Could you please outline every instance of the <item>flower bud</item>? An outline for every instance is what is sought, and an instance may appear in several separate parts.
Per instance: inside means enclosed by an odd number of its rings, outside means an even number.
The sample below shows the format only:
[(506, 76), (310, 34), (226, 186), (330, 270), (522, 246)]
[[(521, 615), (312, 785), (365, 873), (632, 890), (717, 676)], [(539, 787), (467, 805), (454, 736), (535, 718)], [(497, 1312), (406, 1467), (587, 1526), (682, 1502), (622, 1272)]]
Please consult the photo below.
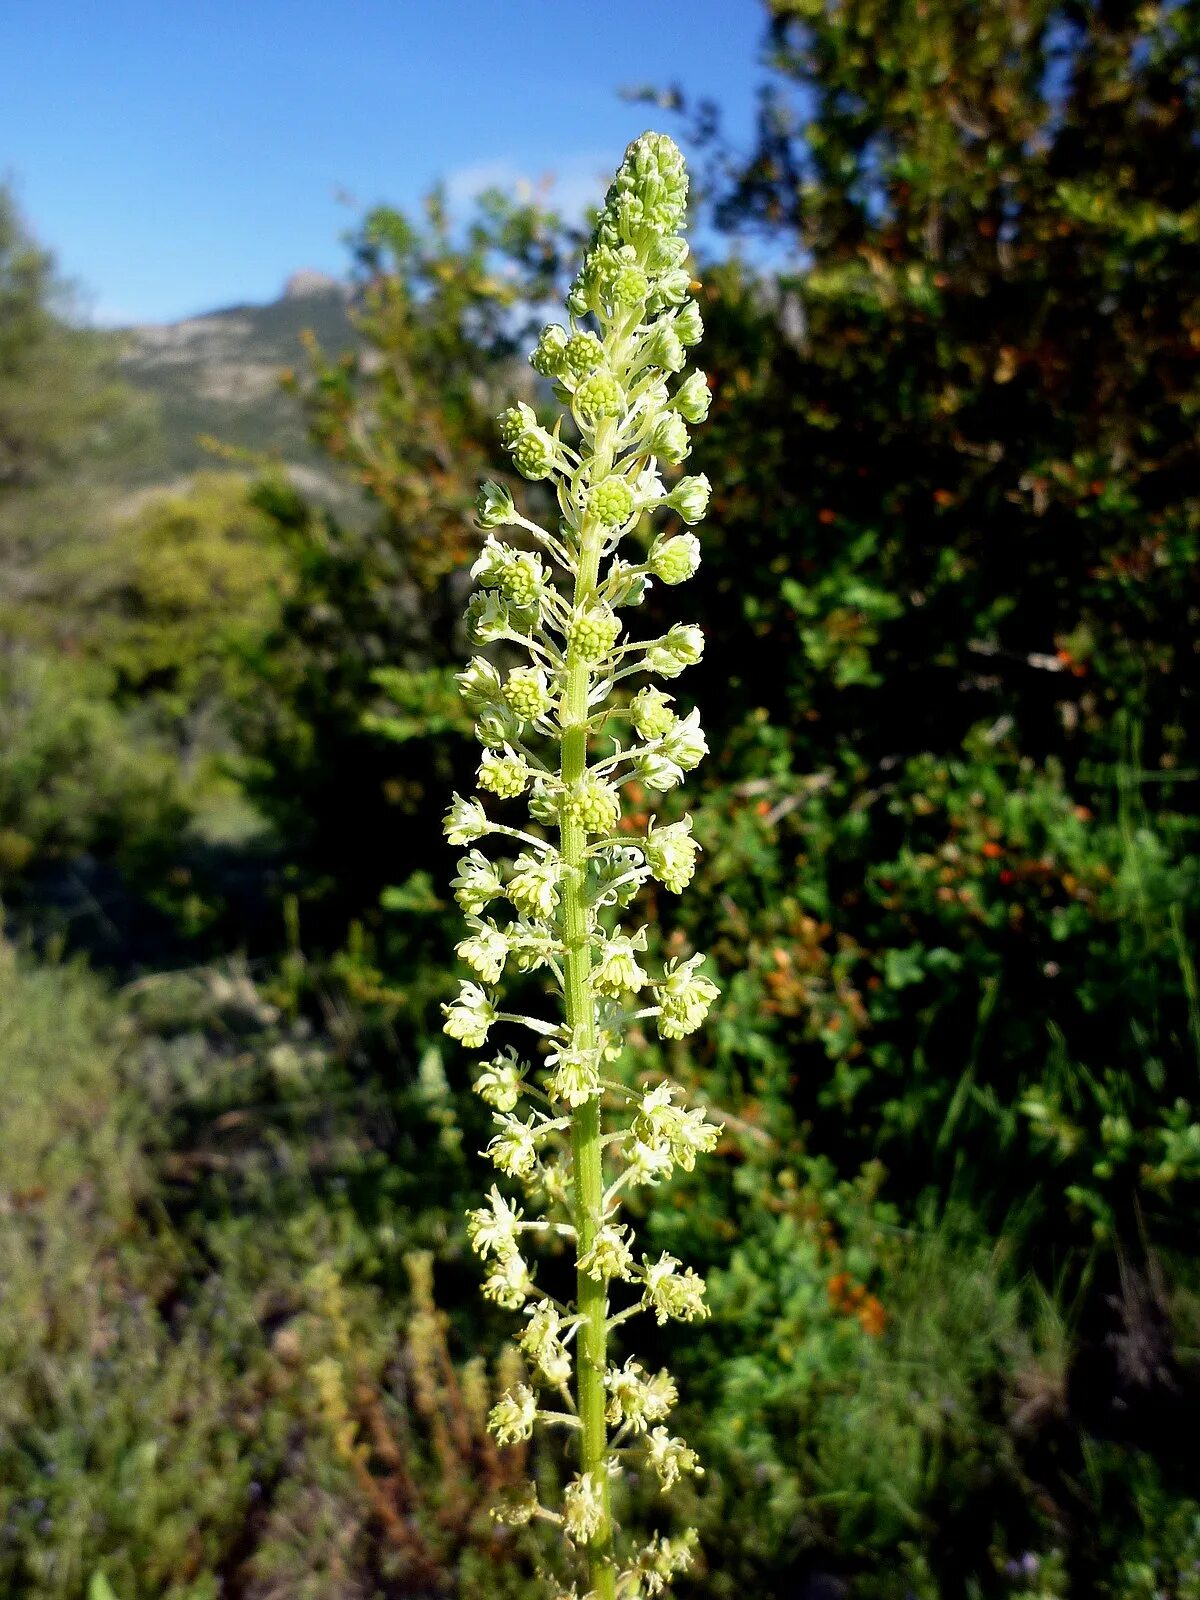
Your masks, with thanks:
[(567, 341), (563, 351), (565, 367), (576, 378), (583, 378), (603, 363), (603, 348), (597, 336), (592, 331), (573, 334)]
[(610, 280), (609, 293), (614, 305), (627, 309), (635, 307), (645, 301), (649, 292), (649, 283), (645, 272), (635, 264), (627, 263), (620, 267)]
[(669, 235), (655, 240), (651, 246), (647, 256), (647, 270), (654, 274), (661, 274), (672, 270), (682, 265), (687, 256), (688, 248), (686, 241), (678, 235)]
[(455, 676), (460, 696), (470, 710), (476, 711), (493, 704), (500, 698), (501, 682), (497, 669), (485, 657), (474, 657), (466, 668)]
[(481, 485), (476, 501), (476, 519), (478, 527), (488, 530), (509, 524), (514, 520), (516, 513), (514, 502), (508, 489), (491, 480), (487, 480)]
[(656, 291), (663, 303), (676, 306), (682, 305), (690, 291), (691, 283), (690, 273), (682, 267), (676, 267), (666, 272), (657, 279), (655, 286)]
[(620, 817), (620, 799), (616, 790), (593, 773), (585, 773), (569, 794), (564, 805), (564, 814), (584, 829), (585, 833), (596, 835), (609, 833), (615, 827)]
[(670, 630), (664, 641), (660, 645), (651, 646), (646, 655), (646, 662), (648, 669), (666, 677), (677, 677), (687, 666), (696, 664), (702, 657), (704, 646), (704, 635), (696, 625), (675, 624)]
[(554, 378), (561, 376), (566, 367), (566, 349), (569, 335), (561, 325), (549, 324), (543, 328), (537, 344), (529, 359), (534, 370), (545, 377)]
[(690, 300), (680, 309), (674, 320), (674, 330), (682, 345), (688, 348), (699, 343), (703, 336), (704, 326), (702, 317), (697, 304), (694, 300)]
[(504, 698), (515, 715), (526, 721), (536, 721), (547, 713), (552, 702), (544, 671), (539, 667), (518, 667), (511, 670), (503, 687)]
[(620, 416), (625, 408), (625, 397), (616, 379), (609, 372), (597, 371), (582, 380), (576, 389), (573, 402), (575, 412), (581, 417), (591, 420)]
[(708, 414), (712, 398), (705, 373), (697, 369), (688, 375), (676, 392), (673, 401), (674, 406), (687, 422), (694, 425), (703, 422)]
[(555, 442), (551, 435), (541, 428), (534, 428), (520, 434), (512, 447), (512, 456), (514, 464), (524, 477), (532, 481), (539, 481), (549, 476), (554, 468), (557, 452)]
[(619, 526), (632, 516), (634, 508), (634, 496), (628, 484), (622, 477), (608, 477), (589, 490), (586, 503), (587, 513), (599, 523), (606, 526)]
[(537, 427), (536, 417), (532, 409), (526, 404), (520, 402), (501, 413), (498, 419), (499, 433), (502, 445), (507, 449), (511, 449), (523, 433)]
[(477, 780), (480, 787), (502, 799), (515, 799), (523, 793), (529, 781), (530, 769), (522, 756), (505, 747), (503, 755), (491, 750), (486, 751), (479, 766)]
[(652, 453), (671, 464), (678, 464), (690, 453), (691, 443), (687, 427), (681, 415), (676, 410), (668, 410), (658, 417), (649, 439), (649, 448)]
[(693, 709), (687, 717), (676, 721), (662, 739), (662, 754), (686, 771), (693, 770), (708, 753), (706, 738), (700, 726), (698, 709)]
[(701, 549), (699, 541), (693, 534), (681, 534), (665, 539), (659, 539), (652, 548), (648, 560), (651, 571), (665, 584), (676, 585), (692, 577), (700, 563)]
[(650, 827), (645, 842), (644, 850), (646, 863), (654, 877), (673, 893), (682, 893), (693, 876), (700, 847), (691, 834), (692, 820), (690, 816), (661, 828)]
[(649, 686), (639, 691), (633, 698), (630, 708), (633, 726), (640, 737), (647, 740), (660, 739), (675, 723), (676, 715), (672, 708), (672, 699), (653, 686)]
[(620, 632), (620, 621), (611, 608), (601, 605), (594, 605), (579, 612), (572, 618), (567, 631), (569, 655), (577, 659), (593, 662), (600, 662), (612, 649)]
[(667, 503), (672, 509), (676, 510), (686, 523), (693, 525), (702, 520), (708, 508), (711, 492), (709, 481), (705, 474), (682, 477), (668, 497)]
[(646, 362), (665, 372), (678, 372), (684, 366), (686, 358), (683, 344), (669, 320), (660, 320), (653, 328), (644, 347)]

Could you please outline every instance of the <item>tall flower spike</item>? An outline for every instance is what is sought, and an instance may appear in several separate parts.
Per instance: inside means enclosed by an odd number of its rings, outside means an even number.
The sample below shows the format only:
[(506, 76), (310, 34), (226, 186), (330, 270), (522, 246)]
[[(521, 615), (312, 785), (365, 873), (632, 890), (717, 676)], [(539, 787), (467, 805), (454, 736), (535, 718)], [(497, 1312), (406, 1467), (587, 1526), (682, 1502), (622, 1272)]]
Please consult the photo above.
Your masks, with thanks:
[[(478, 498), (478, 523), (488, 536), (473, 570), (480, 587), (468, 606), (469, 633), (478, 645), (504, 644), (507, 670), (479, 655), (458, 677), (484, 749), (477, 782), (490, 801), (455, 796), (445, 821), (448, 840), (459, 847), (498, 837), (520, 841), (515, 859), (497, 860), (474, 847), (461, 859), (453, 887), (471, 928), (457, 948), (473, 974), (445, 1006), (446, 1031), (470, 1048), (483, 1046), (492, 1030), (524, 1026), (544, 1041), (541, 1063), (527, 1065), (511, 1047), (482, 1064), (476, 1088), (493, 1110), (496, 1130), (486, 1152), (504, 1177), (524, 1188), (523, 1206), (491, 1188), (487, 1205), (469, 1213), (468, 1238), (486, 1264), (485, 1295), (527, 1317), (520, 1343), (529, 1361), (529, 1383), (515, 1386), (494, 1407), (491, 1425), (500, 1443), (525, 1440), (536, 1426), (558, 1423), (577, 1446), (559, 1508), (543, 1508), (577, 1553), (580, 1582), (594, 1600), (658, 1593), (690, 1562), (695, 1534), (627, 1549), (613, 1518), (612, 1488), (631, 1455), (649, 1484), (667, 1494), (682, 1475), (701, 1472), (694, 1451), (660, 1424), (675, 1401), (675, 1380), (629, 1359), (617, 1367), (609, 1350), (612, 1328), (642, 1310), (662, 1323), (706, 1316), (703, 1280), (672, 1256), (638, 1254), (621, 1206), (630, 1186), (654, 1185), (713, 1149), (720, 1131), (669, 1082), (638, 1096), (621, 1091), (612, 1074), (631, 1020), (654, 1016), (661, 1037), (678, 1040), (700, 1026), (717, 992), (698, 954), (650, 972), (646, 928), (615, 925), (651, 876), (677, 894), (690, 881), (698, 849), (688, 817), (635, 834), (620, 830), (622, 783), (635, 776), (661, 792), (680, 783), (708, 751), (697, 717), (647, 679), (677, 679), (703, 652), (701, 629), (681, 622), (657, 639), (632, 638), (620, 611), (638, 606), (650, 584), (681, 585), (697, 571), (704, 539), (688, 530), (705, 516), (710, 489), (703, 475), (661, 480), (690, 454), (689, 427), (707, 414), (710, 393), (703, 372), (681, 372), (702, 331), (682, 241), (688, 181), (681, 154), (669, 138), (648, 132), (628, 147), (567, 302), (568, 325), (548, 325), (529, 359), (563, 407), (549, 427), (523, 402), (500, 416), (500, 438), (520, 475), (547, 483), (562, 516), (553, 533), (520, 515), (507, 489), (486, 482)], [(539, 1290), (531, 1247), (548, 1238), (571, 1240), (577, 1261), (576, 1301), (566, 1309)], [(555, 1001), (553, 1020), (504, 1012), (494, 987), (510, 970), (546, 972)], [(525, 829), (503, 816), (522, 796), (531, 820)], [(658, 509), (669, 518), (653, 537), (641, 531), (642, 519)], [(520, 1503), (532, 1516), (538, 1504), (531, 1486)]]

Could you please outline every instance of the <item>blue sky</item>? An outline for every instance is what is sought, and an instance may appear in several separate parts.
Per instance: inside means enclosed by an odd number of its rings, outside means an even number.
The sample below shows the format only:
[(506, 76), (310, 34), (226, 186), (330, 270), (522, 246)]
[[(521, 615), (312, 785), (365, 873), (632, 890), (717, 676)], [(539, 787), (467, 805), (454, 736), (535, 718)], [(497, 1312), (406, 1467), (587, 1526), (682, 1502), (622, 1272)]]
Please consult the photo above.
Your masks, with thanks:
[(630, 84), (678, 82), (692, 95), (712, 94), (727, 108), (731, 131), (744, 137), (750, 127), (765, 12), (756, 0), (321, 0), (5, 0), (0, 77), (0, 177), (12, 183), (27, 221), (83, 291), (83, 304), (98, 322), (165, 320), (231, 303), (272, 299), (289, 273), (304, 266), (339, 272), (346, 260), (341, 238), (361, 208), (380, 201), (410, 205), (438, 177), (460, 201), (478, 187), (557, 173), (559, 203), (577, 205), (597, 190), (629, 138), (657, 119), (650, 107), (622, 102), (617, 90)]

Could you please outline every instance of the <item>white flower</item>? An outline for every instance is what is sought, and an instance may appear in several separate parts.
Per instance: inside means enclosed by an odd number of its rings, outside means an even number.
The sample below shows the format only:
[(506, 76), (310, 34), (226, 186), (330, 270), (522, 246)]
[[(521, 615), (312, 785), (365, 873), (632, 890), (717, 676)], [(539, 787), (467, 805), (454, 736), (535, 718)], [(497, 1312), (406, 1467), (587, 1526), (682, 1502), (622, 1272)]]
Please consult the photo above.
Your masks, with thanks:
[(509, 951), (509, 944), (506, 935), (493, 922), (471, 918), (475, 931), (456, 946), (456, 955), (469, 966), (483, 983), (495, 984), (501, 977)]
[(663, 694), (656, 686), (647, 686), (638, 692), (631, 701), (630, 712), (633, 726), (640, 737), (647, 740), (659, 739), (670, 730), (676, 720), (676, 714), (672, 708), (673, 697)]
[(553, 1074), (547, 1086), (553, 1098), (564, 1101), (574, 1109), (600, 1094), (598, 1053), (595, 1047), (587, 1044), (577, 1037), (569, 1044), (562, 1044), (547, 1055), (546, 1064)]
[(516, 858), (506, 892), (509, 898), (518, 911), (533, 917), (549, 919), (558, 905), (562, 866), (558, 856), (537, 857), (525, 851)]
[(536, 1394), (527, 1385), (521, 1384), (506, 1393), (489, 1413), (488, 1426), (501, 1445), (528, 1439), (531, 1435), (537, 1412)]
[(515, 1051), (510, 1047), (484, 1066), (474, 1084), (474, 1089), (487, 1104), (501, 1112), (511, 1112), (519, 1102), (523, 1090), (527, 1064), (519, 1060)]
[(634, 1433), (644, 1433), (651, 1423), (663, 1421), (678, 1399), (675, 1382), (663, 1368), (652, 1379), (638, 1361), (629, 1358), (622, 1368), (609, 1368), (604, 1381), (609, 1398), (606, 1413), (607, 1420), (614, 1428), (627, 1423)]
[(512, 1115), (500, 1113), (494, 1118), (500, 1130), (491, 1140), (485, 1152), (500, 1170), (515, 1178), (528, 1178), (536, 1167), (539, 1136), (539, 1129), (533, 1117), (524, 1122)]
[(488, 1206), (468, 1212), (468, 1237), (472, 1247), (483, 1260), (493, 1255), (502, 1261), (517, 1252), (517, 1231), (524, 1212), (508, 1203), (494, 1184), (488, 1194)]
[(656, 577), (669, 586), (678, 585), (693, 576), (700, 564), (701, 554), (700, 542), (695, 535), (687, 533), (656, 541), (649, 554), (648, 565)]
[(485, 991), (477, 984), (462, 979), (459, 997), (454, 1001), (443, 1005), (441, 1009), (446, 1019), (442, 1029), (469, 1049), (480, 1048), (486, 1041), (488, 1033), (497, 1016), (496, 1010)]
[(443, 822), (443, 832), (449, 844), (456, 847), (472, 844), (489, 831), (489, 822), (482, 805), (475, 798), (465, 799), (455, 793)]
[(562, 1321), (559, 1313), (549, 1300), (543, 1299), (525, 1310), (530, 1322), (519, 1339), (521, 1348), (535, 1364), (549, 1384), (558, 1387), (569, 1381), (572, 1369), (571, 1359), (562, 1336)]
[(491, 900), (505, 891), (499, 869), (478, 850), (473, 850), (458, 862), (458, 874), (452, 881), (456, 899), (463, 911), (474, 916), (484, 909)]
[(484, 1282), (482, 1293), (487, 1297), (506, 1309), (516, 1310), (524, 1303), (533, 1288), (527, 1265), (520, 1253), (514, 1250), (500, 1258)]
[(694, 1169), (696, 1155), (713, 1151), (722, 1130), (722, 1125), (707, 1122), (701, 1108), (689, 1109), (674, 1105), (673, 1096), (681, 1091), (665, 1081), (644, 1094), (631, 1128), (635, 1136), (651, 1149), (668, 1151), (673, 1162), (689, 1172)]
[(686, 815), (681, 821), (659, 828), (652, 822), (645, 840), (645, 860), (652, 875), (674, 893), (681, 893), (693, 876), (700, 847), (692, 836), (692, 818)]
[(597, 1474), (585, 1473), (576, 1476), (566, 1488), (563, 1498), (563, 1518), (568, 1534), (578, 1543), (589, 1543), (599, 1530), (604, 1517), (605, 1502), (603, 1482)]
[(683, 961), (674, 960), (667, 963), (663, 983), (656, 988), (662, 1012), (657, 1020), (660, 1037), (679, 1039), (695, 1031), (703, 1022), (713, 1001), (720, 992), (715, 984), (696, 970), (705, 958), (699, 953)]
[(636, 993), (647, 983), (647, 974), (636, 959), (636, 953), (645, 951), (647, 943), (646, 929), (642, 928), (633, 936), (613, 934), (600, 947), (592, 975), (594, 987), (600, 994), (617, 997), (625, 993)]
[(702, 1319), (709, 1315), (709, 1309), (704, 1301), (705, 1282), (690, 1267), (679, 1273), (680, 1261), (664, 1252), (656, 1263), (643, 1256), (642, 1280), (644, 1285), (643, 1305), (655, 1313), (657, 1323), (661, 1326), (670, 1318), (683, 1321)]
[(505, 799), (517, 798), (524, 792), (530, 777), (530, 769), (524, 758), (506, 745), (502, 754), (490, 749), (484, 752), (478, 771), (477, 780), (481, 788)]
[(707, 741), (699, 723), (699, 714), (696, 708), (684, 718), (678, 719), (662, 738), (662, 753), (685, 771), (693, 770), (708, 753)]
[(652, 1431), (647, 1440), (647, 1459), (657, 1474), (662, 1492), (668, 1492), (684, 1473), (702, 1477), (703, 1473), (696, 1452), (687, 1446), (683, 1440), (670, 1436), (666, 1428), (660, 1426)]
[(606, 1281), (613, 1278), (631, 1278), (632, 1256), (629, 1243), (630, 1231), (627, 1227), (605, 1223), (598, 1229), (589, 1249), (578, 1257), (578, 1268), (596, 1281)]

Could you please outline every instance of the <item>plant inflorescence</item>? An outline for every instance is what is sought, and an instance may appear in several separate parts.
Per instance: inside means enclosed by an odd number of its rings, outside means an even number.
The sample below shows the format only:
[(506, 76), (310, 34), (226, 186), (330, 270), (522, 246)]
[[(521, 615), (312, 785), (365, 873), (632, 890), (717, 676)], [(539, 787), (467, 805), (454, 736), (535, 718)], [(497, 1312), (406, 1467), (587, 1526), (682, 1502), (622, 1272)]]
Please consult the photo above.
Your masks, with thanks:
[[(629, 1190), (656, 1184), (713, 1148), (720, 1131), (667, 1080), (642, 1089), (621, 1080), (619, 1062), (630, 1029), (653, 1020), (662, 1039), (679, 1040), (700, 1027), (717, 992), (699, 954), (670, 960), (652, 975), (647, 927), (624, 928), (619, 920), (651, 878), (676, 894), (691, 880), (698, 851), (689, 817), (632, 831), (622, 824), (622, 788), (632, 781), (657, 794), (673, 789), (707, 752), (699, 721), (648, 679), (674, 679), (702, 655), (701, 630), (683, 622), (646, 641), (627, 635), (621, 611), (639, 606), (653, 581), (676, 586), (696, 572), (709, 485), (704, 475), (682, 475), (668, 489), (658, 469), (682, 464), (710, 402), (704, 373), (681, 374), (703, 331), (682, 237), (689, 180), (673, 141), (649, 132), (631, 144), (605, 199), (587, 254), (567, 297), (568, 324), (545, 327), (529, 360), (564, 408), (551, 429), (523, 402), (501, 414), (500, 437), (520, 474), (551, 489), (560, 514), (553, 532), (520, 513), (506, 487), (484, 484), (477, 511), (488, 538), (472, 572), (480, 584), (467, 609), (472, 642), (500, 649), (473, 659), (458, 679), (483, 747), (477, 784), (498, 802), (526, 801), (530, 827), (493, 820), (479, 799), (455, 796), (445, 823), (450, 844), (467, 848), (453, 886), (471, 929), (457, 950), (474, 975), (445, 1009), (445, 1030), (471, 1050), (483, 1048), (498, 1025), (530, 1030), (542, 1053), (532, 1064), (511, 1047), (484, 1063), (474, 1087), (493, 1110), (497, 1130), (486, 1151), (502, 1175), (523, 1187), (522, 1204), (496, 1185), (469, 1218), (470, 1241), (489, 1269), (484, 1294), (525, 1317), (520, 1342), (530, 1373), (492, 1408), (491, 1426), (499, 1441), (525, 1441), (539, 1424), (568, 1433), (577, 1453), (558, 1507), (541, 1505), (532, 1484), (498, 1513), (512, 1520), (553, 1522), (574, 1551), (593, 1600), (630, 1600), (660, 1594), (693, 1557), (694, 1533), (657, 1537), (633, 1550), (617, 1538), (612, 1490), (626, 1472), (645, 1473), (664, 1492), (701, 1469), (695, 1453), (667, 1425), (678, 1394), (670, 1373), (613, 1357), (611, 1332), (639, 1312), (689, 1322), (707, 1315), (702, 1278), (671, 1255), (640, 1253), (622, 1209)], [(552, 1020), (503, 1010), (496, 990), (505, 972), (544, 974), (558, 1003)], [(558, 1298), (537, 1282), (530, 1246), (567, 1240), (576, 1254), (575, 1298)], [(648, 533), (648, 513), (675, 511), (686, 529)], [(514, 841), (515, 858), (498, 861), (477, 847), (485, 837)]]

